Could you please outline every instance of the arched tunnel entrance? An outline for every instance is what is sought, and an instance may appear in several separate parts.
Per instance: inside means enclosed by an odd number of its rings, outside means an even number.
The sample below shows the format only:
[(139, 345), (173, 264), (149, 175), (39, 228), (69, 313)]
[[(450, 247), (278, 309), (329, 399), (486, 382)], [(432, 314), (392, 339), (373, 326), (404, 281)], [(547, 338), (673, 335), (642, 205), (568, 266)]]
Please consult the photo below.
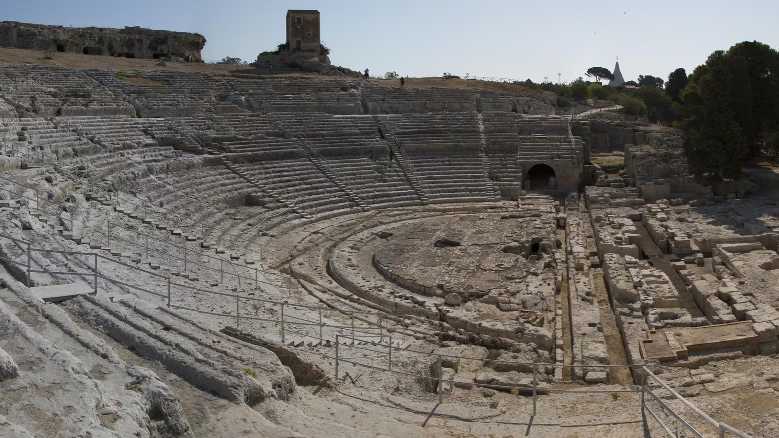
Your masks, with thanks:
[(527, 188), (533, 190), (539, 190), (556, 189), (557, 187), (556, 175), (553, 168), (545, 164), (537, 164), (530, 168), (527, 174), (526, 183), (525, 182)]

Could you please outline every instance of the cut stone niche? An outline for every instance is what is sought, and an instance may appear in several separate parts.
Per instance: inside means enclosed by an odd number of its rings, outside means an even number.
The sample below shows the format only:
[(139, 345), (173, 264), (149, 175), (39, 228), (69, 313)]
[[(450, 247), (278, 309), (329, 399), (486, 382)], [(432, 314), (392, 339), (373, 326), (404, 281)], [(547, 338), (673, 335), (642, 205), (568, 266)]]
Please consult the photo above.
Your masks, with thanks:
[(536, 256), (542, 253), (549, 251), (548, 245), (543, 245), (543, 239), (539, 237), (536, 237), (527, 242), (516, 242), (513, 244), (505, 246), (500, 250), (504, 253), (519, 255), (527, 259), (532, 256)]
[(461, 242), (456, 241), (449, 239), (444, 238), (437, 240), (433, 245), (437, 248), (442, 248), (457, 247), (461, 246)]
[(82, 48), (82, 53), (86, 55), (101, 55), (104, 53), (103, 52), (102, 48), (98, 47), (90, 46), (86, 46)]

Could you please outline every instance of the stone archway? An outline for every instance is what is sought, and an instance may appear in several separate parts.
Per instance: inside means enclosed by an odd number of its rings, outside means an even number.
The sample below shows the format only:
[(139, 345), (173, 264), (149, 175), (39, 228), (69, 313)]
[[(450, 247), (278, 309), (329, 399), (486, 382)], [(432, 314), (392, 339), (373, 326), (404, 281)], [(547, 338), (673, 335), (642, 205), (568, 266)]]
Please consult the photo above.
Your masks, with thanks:
[(551, 166), (544, 164), (536, 164), (529, 169), (525, 180), (525, 187), (531, 190), (552, 190), (557, 189), (557, 183), (555, 170)]

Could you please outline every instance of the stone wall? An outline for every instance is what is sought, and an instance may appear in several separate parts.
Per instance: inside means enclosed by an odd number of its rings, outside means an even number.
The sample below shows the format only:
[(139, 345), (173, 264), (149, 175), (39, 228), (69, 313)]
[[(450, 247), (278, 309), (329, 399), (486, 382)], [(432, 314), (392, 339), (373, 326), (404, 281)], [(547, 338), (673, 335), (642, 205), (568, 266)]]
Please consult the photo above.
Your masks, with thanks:
[(710, 193), (709, 189), (696, 182), (689, 173), (681, 132), (672, 128), (649, 127), (643, 127), (635, 130), (635, 138), (636, 144), (626, 144), (624, 148), (625, 175), (631, 179), (639, 189), (646, 200), (652, 202), (675, 195), (688, 194), (694, 196), (704, 196)]
[(4, 21), (0, 23), (0, 47), (4, 47), (74, 53), (154, 59), (161, 58), (177, 58), (191, 62), (202, 62), (201, 52), (207, 39), (199, 34), (148, 29), (137, 27), (126, 27), (122, 29), (87, 27), (89, 28), (75, 28)]

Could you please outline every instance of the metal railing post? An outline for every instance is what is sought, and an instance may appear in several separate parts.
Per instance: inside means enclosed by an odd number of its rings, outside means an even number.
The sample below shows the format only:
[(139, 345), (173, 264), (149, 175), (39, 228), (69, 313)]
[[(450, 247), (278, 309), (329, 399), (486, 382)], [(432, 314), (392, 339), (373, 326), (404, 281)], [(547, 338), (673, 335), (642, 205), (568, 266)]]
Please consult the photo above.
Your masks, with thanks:
[(318, 308), (319, 329), (319, 341), (320, 345), (322, 344), (323, 340), (323, 324), (322, 307)]
[(239, 299), (239, 295), (236, 291), (236, 328), (237, 330), (240, 326), (240, 310), (239, 303), (240, 303)]
[(377, 321), (377, 323), (379, 330), (379, 337), (380, 337), (379, 341), (380, 345), (383, 341), (382, 321), (381, 317), (380, 316)]
[(31, 244), (29, 241), (27, 244), (27, 270), (26, 274), (27, 278), (27, 285), (28, 287), (32, 287), (31, 280)]
[(641, 385), (640, 404), (641, 413), (642, 429), (644, 437), (650, 437), (646, 413), (646, 385), (645, 383)]
[(535, 417), (537, 413), (537, 388), (538, 384), (537, 375), (537, 371), (538, 367), (534, 365), (533, 368), (533, 393), (532, 391), (533, 397), (533, 412), (532, 416)]
[(169, 275), (167, 278), (167, 307), (171, 308), (171, 279)]
[(149, 257), (149, 236), (148, 234), (144, 234), (145, 238), (145, 255), (148, 260)]
[(352, 313), (350, 314), (351, 320), (351, 342), (353, 346), (355, 343), (355, 331), (354, 318), (354, 314)]
[(187, 271), (187, 252), (186, 241), (185, 241), (183, 246), (183, 250), (184, 256), (183, 255), (184, 267), (184, 272), (186, 275)]
[(98, 257), (97, 253), (94, 253), (94, 294), (98, 294), (98, 274), (99, 276), (98, 269)]
[(336, 334), (335, 343), (335, 375), (336, 383), (339, 377), (339, 353), (340, 335)]
[(223, 283), (224, 281), (224, 274), (223, 265), (223, 261), (224, 260), (220, 259), (220, 283)]
[(110, 250), (111, 244), (111, 225), (110, 220), (111, 219), (107, 220), (107, 246)]
[(280, 329), (281, 341), (283, 345), (285, 342), (285, 321), (284, 316), (285, 304), (287, 303), (281, 303), (281, 316)]
[(255, 267), (255, 288), (258, 289), (259, 289), (258, 274), (258, 268)]
[(388, 371), (391, 371), (392, 369), (392, 337), (393, 336), (389, 335), (389, 340), (388, 359)]
[[(440, 380), (439, 378), (438, 389), (438, 400), (439, 406), (443, 401), (443, 399), (444, 381), (442, 377)], [(437, 362), (441, 364), (441, 358), (439, 355), (437, 358)]]

